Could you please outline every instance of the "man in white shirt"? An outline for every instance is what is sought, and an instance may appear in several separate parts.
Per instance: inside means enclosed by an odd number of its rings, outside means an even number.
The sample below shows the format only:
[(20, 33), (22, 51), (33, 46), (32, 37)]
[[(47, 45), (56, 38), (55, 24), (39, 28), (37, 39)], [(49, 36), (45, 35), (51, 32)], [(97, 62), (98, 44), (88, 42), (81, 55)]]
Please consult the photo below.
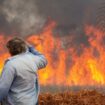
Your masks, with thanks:
[(42, 68), (46, 67), (47, 63), (47, 61), (44, 55), (43, 55), (37, 51), (31, 46), (27, 46), (26, 42), (25, 42), (20, 38), (13, 38), (7, 42), (7, 47), (11, 56), (10, 58), (6, 60), (1, 77), (0, 78), (0, 101), (2, 101), (2, 104), (5, 105), (38, 105), (39, 86), (38, 84), (37, 71), (38, 70)]

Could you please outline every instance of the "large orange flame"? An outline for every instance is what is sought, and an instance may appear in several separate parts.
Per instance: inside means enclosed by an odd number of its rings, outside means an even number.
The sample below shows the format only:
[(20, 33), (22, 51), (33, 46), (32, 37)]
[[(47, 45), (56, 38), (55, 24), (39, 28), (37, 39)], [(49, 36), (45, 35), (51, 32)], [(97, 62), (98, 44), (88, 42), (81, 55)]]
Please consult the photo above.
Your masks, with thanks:
[[(75, 47), (69, 48), (67, 49), (63, 48), (62, 39), (58, 37), (54, 37), (53, 32), (53, 30), (56, 24), (55, 22), (51, 22), (49, 25), (44, 28), (42, 32), (38, 35), (32, 35), (28, 37), (27, 38), (26, 40), (34, 45), (36, 49), (43, 53), (44, 53), (48, 60), (48, 65), (44, 70), (40, 70), (39, 73), (39, 77), (41, 85), (45, 85), (43, 86), (50, 85), (56, 85), (61, 86), (59, 85), (67, 86), (80, 85), (78, 86), (91, 85), (89, 86), (98, 85), (105, 85), (105, 61), (104, 63), (105, 57), (105, 51), (104, 38), (104, 34), (96, 28), (95, 28), (92, 26), (86, 26), (85, 29), (85, 34), (86, 34), (88, 38), (89, 46), (87, 47), (83, 46), (85, 45), (77, 46), (82, 48), (81, 54), (79, 56)], [(8, 37), (4, 37), (2, 34), (0, 37), (0, 47), (1, 51), (0, 55), (0, 69), (2, 69), (3, 65), (5, 59), (9, 56), (8, 53), (4, 52), (4, 46), (7, 39), (8, 41)], [(72, 38), (70, 38), (70, 41), (72, 41)], [(69, 58), (71, 60), (66, 60)], [(68, 61), (68, 66), (67, 64)]]

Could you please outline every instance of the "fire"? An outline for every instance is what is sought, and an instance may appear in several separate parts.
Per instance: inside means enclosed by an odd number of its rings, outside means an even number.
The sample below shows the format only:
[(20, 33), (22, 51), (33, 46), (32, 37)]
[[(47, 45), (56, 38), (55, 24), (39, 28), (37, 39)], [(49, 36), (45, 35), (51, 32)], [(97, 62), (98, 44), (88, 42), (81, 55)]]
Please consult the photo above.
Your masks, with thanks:
[(45, 70), (40, 71), (39, 76), (39, 77), (41, 81), (40, 81), (42, 85), (49, 85), (47, 84), (51, 85), (56, 83), (58, 85), (64, 84), (66, 79), (65, 70), (66, 70), (66, 66), (65, 62), (66, 58), (66, 52), (62, 49), (61, 48), (61, 41), (59, 39), (55, 39), (53, 36), (52, 30), (55, 26), (56, 25), (55, 22), (52, 22), (49, 26), (45, 28), (41, 34), (42, 35), (33, 35), (30, 37), (28, 39), (29, 42), (34, 44), (35, 46), (36, 44), (36, 49), (37, 49), (45, 54), (48, 60), (48, 65)]
[[(48, 65), (45, 69), (41, 70), (39, 70), (39, 74), (40, 84), (46, 86), (46, 85), (71, 86), (75, 85), (82, 86), (87, 85), (91, 86), (96, 85), (105, 85), (105, 61), (104, 63), (105, 57), (105, 43), (103, 39), (105, 38), (104, 33), (103, 33), (99, 30), (96, 28), (92, 26), (85, 26), (84, 31), (87, 36), (87, 39), (89, 44), (90, 45), (86, 46), (83, 44), (82, 43), (79, 47), (83, 50), (80, 52), (80, 56), (77, 52), (78, 52), (75, 46), (65, 49), (63, 45), (62, 38), (58, 37), (54, 37), (53, 32), (54, 27), (55, 29), (56, 24), (55, 22), (51, 22), (48, 26), (46, 26), (40, 34), (36, 35), (32, 35), (26, 38), (26, 40), (32, 44), (35, 48), (41, 52), (46, 56), (48, 61)], [(8, 37), (4, 37), (2, 34), (0, 37), (1, 43), (2, 43), (0, 47), (1, 51), (0, 55), (0, 70), (3, 66), (4, 60), (9, 56), (8, 53), (4, 52), (4, 46), (6, 41), (4, 40), (8, 40)], [(70, 36), (71, 38), (69, 39), (71, 43), (72, 41), (72, 37)]]
[[(1, 35), (0, 38), (0, 50), (1, 48), (0, 55), (0, 74), (2, 71), (2, 69), (6, 59), (10, 56), (9, 55), (4, 46), (5, 46), (5, 44), (7, 40), (6, 36), (5, 38), (4, 35)], [(8, 37), (8, 39), (9, 39), (9, 38)]]

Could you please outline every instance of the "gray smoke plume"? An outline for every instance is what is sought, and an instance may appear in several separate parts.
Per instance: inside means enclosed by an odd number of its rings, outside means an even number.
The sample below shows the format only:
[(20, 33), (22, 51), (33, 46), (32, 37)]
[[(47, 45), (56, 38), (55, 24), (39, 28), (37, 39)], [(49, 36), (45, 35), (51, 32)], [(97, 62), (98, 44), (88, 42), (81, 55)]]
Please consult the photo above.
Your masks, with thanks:
[[(45, 21), (45, 19), (38, 14), (38, 11), (34, 0), (4, 0), (2, 3), (1, 7), (1, 11), (3, 18), (4, 19), (5, 19), (2, 24), (3, 26), (5, 25), (7, 30), (10, 31), (16, 32), (17, 33), (21, 35), (27, 35), (32, 34), (38, 32), (43, 25)], [(11, 29), (8, 28), (10, 27)]]
[(16, 34), (26, 36), (26, 35), (35, 34), (41, 31), (46, 22), (49, 16), (52, 20), (56, 21), (58, 25), (57, 26), (55, 30), (57, 32), (64, 35), (68, 34), (73, 31), (77, 32), (81, 31), (83, 26), (86, 22), (89, 23), (95, 23), (95, 13), (94, 11), (96, 10), (98, 3), (99, 5), (99, 0), (43, 0), (45, 1), (41, 0), (0, 0), (0, 32), (2, 32), (6, 34)]
[(57, 29), (57, 31), (62, 33), (67, 34), (71, 31), (75, 30), (76, 31), (81, 30), (81, 29), (84, 24), (89, 23), (94, 24), (95, 22), (96, 11), (97, 7), (99, 4), (99, 0), (49, 0), (51, 1), (47, 0), (44, 0), (44, 2), (41, 0), (36, 0), (36, 3), (38, 7), (38, 9), (41, 15), (47, 18), (47, 16), (49, 16), (54, 20), (56, 21), (58, 25), (56, 29)]

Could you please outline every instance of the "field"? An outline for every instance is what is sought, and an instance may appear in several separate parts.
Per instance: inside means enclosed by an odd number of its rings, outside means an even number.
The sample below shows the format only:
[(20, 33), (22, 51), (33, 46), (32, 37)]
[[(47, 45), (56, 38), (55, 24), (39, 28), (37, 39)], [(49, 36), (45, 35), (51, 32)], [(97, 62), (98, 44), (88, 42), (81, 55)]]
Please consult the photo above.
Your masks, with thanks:
[(105, 105), (105, 94), (103, 94), (99, 92), (98, 92), (95, 90), (89, 90), (91, 91), (87, 90), (82, 90), (84, 91), (74, 92), (69, 92), (53, 93), (44, 93), (39, 96), (39, 105)]

